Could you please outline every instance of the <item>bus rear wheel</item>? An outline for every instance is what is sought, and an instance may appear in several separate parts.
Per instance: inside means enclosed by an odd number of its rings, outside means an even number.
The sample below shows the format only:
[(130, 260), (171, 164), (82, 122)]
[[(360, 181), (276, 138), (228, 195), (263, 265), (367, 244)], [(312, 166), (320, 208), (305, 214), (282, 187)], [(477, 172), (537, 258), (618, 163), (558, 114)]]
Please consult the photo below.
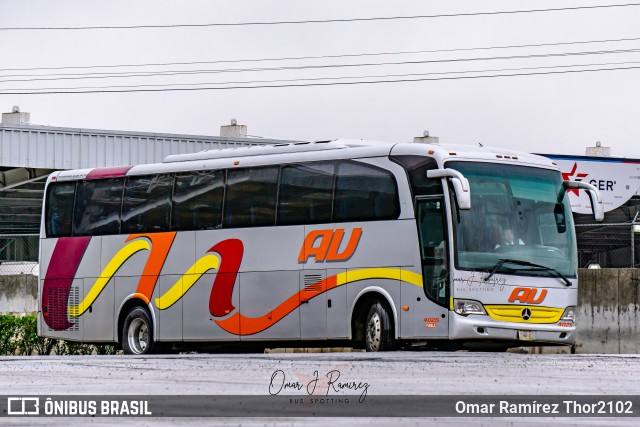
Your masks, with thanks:
[(388, 312), (380, 302), (375, 302), (370, 308), (367, 315), (365, 326), (365, 347), (367, 352), (374, 352), (392, 350), (395, 346), (394, 334), (392, 328), (391, 320)]
[(122, 346), (125, 354), (139, 355), (152, 353), (154, 348), (153, 335), (153, 325), (148, 311), (140, 307), (134, 307), (127, 315), (124, 322), (122, 337)]

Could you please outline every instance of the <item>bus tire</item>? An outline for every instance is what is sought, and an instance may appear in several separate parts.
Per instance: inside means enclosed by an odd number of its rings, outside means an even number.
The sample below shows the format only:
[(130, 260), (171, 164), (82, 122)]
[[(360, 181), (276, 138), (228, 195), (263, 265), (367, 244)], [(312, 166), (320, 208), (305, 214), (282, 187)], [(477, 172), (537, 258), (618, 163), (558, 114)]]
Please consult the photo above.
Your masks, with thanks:
[(369, 310), (366, 319), (364, 337), (366, 352), (375, 352), (392, 350), (395, 346), (394, 334), (390, 317), (388, 311), (380, 302), (376, 301), (372, 305)]
[(152, 353), (154, 349), (153, 334), (153, 324), (147, 310), (141, 307), (134, 307), (127, 315), (125, 319), (122, 334), (122, 347), (125, 354), (140, 355)]

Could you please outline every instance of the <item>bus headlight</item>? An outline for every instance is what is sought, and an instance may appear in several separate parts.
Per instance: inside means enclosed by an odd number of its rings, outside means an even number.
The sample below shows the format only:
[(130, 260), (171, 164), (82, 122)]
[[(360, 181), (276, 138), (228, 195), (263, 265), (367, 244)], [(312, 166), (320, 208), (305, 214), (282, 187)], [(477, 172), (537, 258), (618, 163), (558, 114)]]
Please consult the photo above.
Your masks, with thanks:
[(478, 314), (476, 315), (486, 314), (482, 304), (477, 301), (471, 300), (455, 299), (454, 302), (454, 311), (458, 314), (465, 316), (472, 314)]
[(574, 306), (570, 306), (565, 309), (565, 310), (560, 319), (560, 321), (567, 322), (575, 322), (575, 311), (576, 307)]

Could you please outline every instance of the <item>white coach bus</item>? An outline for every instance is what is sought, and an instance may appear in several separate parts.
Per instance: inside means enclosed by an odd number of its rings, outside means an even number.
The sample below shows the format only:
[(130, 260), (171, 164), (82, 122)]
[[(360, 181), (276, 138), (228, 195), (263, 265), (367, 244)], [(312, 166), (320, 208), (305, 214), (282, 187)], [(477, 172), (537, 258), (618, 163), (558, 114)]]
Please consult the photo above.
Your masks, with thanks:
[(412, 346), (452, 347), (485, 345), (516, 346), (531, 344), (568, 345), (575, 341), (575, 309), (577, 302), (577, 259), (576, 240), (567, 193), (584, 189), (590, 194), (596, 219), (604, 214), (597, 189), (584, 182), (564, 182), (557, 164), (543, 157), (500, 149), (415, 143), (395, 144), (348, 140), (215, 150), (168, 157), (160, 164), (54, 172), (47, 181), (43, 211), (40, 248), (39, 331), (41, 336), (98, 344), (118, 343), (129, 354), (231, 346), (248, 348), (345, 345), (376, 351)]

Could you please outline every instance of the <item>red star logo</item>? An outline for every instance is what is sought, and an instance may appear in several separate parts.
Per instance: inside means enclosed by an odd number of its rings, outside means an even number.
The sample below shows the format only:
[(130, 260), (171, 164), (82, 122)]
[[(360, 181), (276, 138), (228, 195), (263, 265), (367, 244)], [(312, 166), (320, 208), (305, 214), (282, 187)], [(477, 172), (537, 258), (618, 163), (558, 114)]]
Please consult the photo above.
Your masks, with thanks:
[[(575, 177), (574, 181), (581, 181), (584, 177), (588, 176), (588, 174), (582, 173), (577, 173), (576, 175), (577, 164), (578, 163), (574, 162), (574, 165), (571, 171), (572, 172), (567, 173), (563, 172), (562, 177), (564, 181), (571, 181), (571, 177)], [(577, 197), (579, 194), (579, 192), (577, 188), (573, 188), (575, 189), (569, 189), (568, 188), (567, 193), (574, 193)]]

